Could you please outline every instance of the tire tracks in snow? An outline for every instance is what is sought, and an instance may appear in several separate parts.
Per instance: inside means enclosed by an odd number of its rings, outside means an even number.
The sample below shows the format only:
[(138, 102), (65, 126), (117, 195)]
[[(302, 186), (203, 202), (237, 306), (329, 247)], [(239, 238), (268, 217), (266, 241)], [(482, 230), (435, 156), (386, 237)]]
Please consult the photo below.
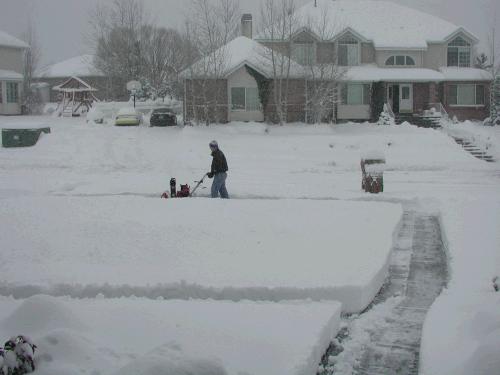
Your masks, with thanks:
[(402, 225), (395, 242), (387, 282), (367, 310), (360, 315), (344, 316), (342, 330), (324, 358), (322, 374), (333, 375), (418, 375), (421, 336), (423, 326), (428, 310), (446, 285), (448, 278), (446, 255), (444, 249), (440, 224), (437, 216), (408, 210), (404, 213)]

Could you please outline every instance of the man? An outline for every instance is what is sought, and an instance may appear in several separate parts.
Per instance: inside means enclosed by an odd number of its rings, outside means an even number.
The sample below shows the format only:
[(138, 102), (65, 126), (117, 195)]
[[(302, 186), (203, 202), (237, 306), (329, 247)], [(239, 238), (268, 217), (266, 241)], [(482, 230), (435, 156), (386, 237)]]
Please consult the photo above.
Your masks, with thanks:
[(208, 178), (214, 178), (211, 190), (211, 194), (212, 198), (218, 198), (220, 193), (221, 199), (229, 199), (229, 195), (226, 188), (226, 183), (228, 168), (227, 162), (224, 154), (219, 148), (217, 141), (212, 141), (210, 144), (211, 154), (213, 158), (211, 168), (211, 170), (208, 174)]

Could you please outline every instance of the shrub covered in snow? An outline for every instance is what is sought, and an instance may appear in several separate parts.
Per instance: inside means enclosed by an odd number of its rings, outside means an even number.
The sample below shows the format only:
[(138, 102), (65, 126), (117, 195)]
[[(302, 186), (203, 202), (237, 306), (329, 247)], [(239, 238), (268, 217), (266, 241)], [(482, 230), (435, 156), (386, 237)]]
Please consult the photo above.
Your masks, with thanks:
[(378, 125), (395, 125), (395, 120), (391, 116), (389, 113), (389, 109), (388, 109), (387, 105), (384, 104), (384, 108), (382, 113), (381, 113), (378, 121)]
[(0, 348), (0, 375), (21, 375), (30, 373), (35, 370), (34, 355), (36, 348), (36, 344), (35, 346), (27, 336), (18, 336), (10, 339), (5, 343), (4, 348)]

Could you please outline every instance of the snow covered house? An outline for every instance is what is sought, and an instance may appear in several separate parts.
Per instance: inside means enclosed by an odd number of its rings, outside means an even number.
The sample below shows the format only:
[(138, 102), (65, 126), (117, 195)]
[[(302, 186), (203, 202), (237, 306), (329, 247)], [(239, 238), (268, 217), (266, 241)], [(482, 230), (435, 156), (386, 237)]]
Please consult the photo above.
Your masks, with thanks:
[(18, 115), (22, 113), (22, 107), (21, 102), (23, 77), (24, 57), (25, 50), (30, 47), (24, 42), (0, 30), (0, 115)]
[(46, 83), (51, 87), (50, 94), (50, 102), (57, 102), (61, 101), (60, 95), (61, 91), (56, 89), (72, 78), (75, 77), (80, 81), (84, 82), (84, 86), (92, 87), (92, 91), (98, 99), (103, 99), (107, 95), (109, 82), (108, 78), (101, 72), (94, 67), (94, 55), (83, 55), (68, 59), (52, 65), (47, 66), (36, 72), (36, 81)]
[[(319, 85), (315, 69), (331, 65), (337, 73), (329, 79), (335, 81), (328, 118), (340, 121), (378, 119), (385, 102), (398, 121), (420, 117), (428, 111), (455, 116), (460, 119), (485, 119), (489, 111), (489, 85), (492, 79), (488, 71), (473, 68), (474, 48), (479, 39), (464, 28), (434, 16), (387, 1), (355, 0), (315, 0), (297, 9), (293, 16), (294, 31), (287, 38), (277, 37), (265, 30), (254, 36), (251, 15), (245, 15), (242, 20), (242, 35), (213, 54), (202, 59), (185, 72), (185, 119), (190, 120), (197, 117), (208, 116), (217, 121), (276, 121), (276, 107), (273, 103), (274, 85), (280, 79), (268, 58), (270, 49), (274, 50), (274, 58), (280, 60), (284, 55), (292, 60), (290, 73), (286, 72), (287, 118), (289, 122), (309, 120), (308, 112), (315, 110), (310, 104), (311, 87)], [(224, 60), (215, 71), (206, 69), (217, 58)]]

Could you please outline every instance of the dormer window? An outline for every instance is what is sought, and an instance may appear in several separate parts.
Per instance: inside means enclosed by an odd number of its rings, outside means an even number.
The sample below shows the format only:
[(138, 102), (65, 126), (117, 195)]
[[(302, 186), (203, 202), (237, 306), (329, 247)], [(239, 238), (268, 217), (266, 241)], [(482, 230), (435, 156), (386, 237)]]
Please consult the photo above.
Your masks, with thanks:
[(338, 41), (338, 65), (343, 66), (355, 66), (359, 65), (359, 52), (360, 54), (359, 41), (351, 36), (345, 36)]
[(411, 56), (399, 55), (395, 55), (397, 56), (392, 56), (387, 59), (385, 65), (388, 66), (415, 66), (415, 61)]
[(447, 61), (447, 65), (450, 67), (471, 67), (471, 44), (461, 37), (459, 36), (452, 41), (448, 44)]
[(314, 43), (300, 43), (296, 42), (292, 44), (292, 58), (297, 62), (302, 65), (307, 66), (315, 64), (315, 54), (316, 52)]

